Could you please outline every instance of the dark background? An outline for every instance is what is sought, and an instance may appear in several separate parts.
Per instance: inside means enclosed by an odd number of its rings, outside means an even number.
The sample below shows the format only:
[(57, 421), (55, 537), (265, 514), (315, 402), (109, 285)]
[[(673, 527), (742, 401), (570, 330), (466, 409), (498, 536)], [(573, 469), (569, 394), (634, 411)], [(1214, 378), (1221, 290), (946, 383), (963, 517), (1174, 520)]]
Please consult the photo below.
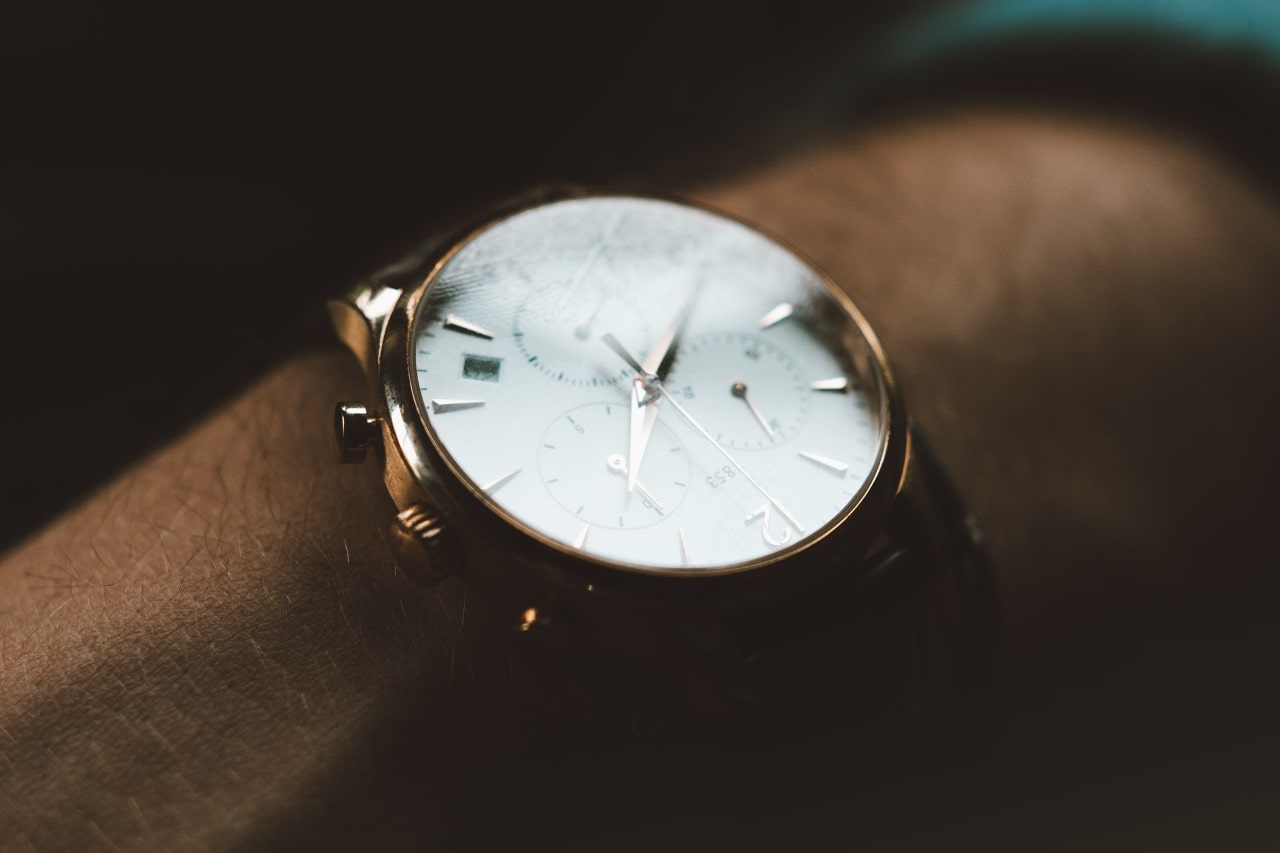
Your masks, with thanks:
[(552, 179), (598, 184), (702, 178), (767, 158), (835, 126), (964, 101), (1005, 102), (1138, 116), (1208, 141), (1261, 182), (1276, 187), (1280, 141), (1280, 76), (1259, 57), (1132, 31), (998, 42), (895, 73), (875, 73), (872, 45), (939, 2), (839, 4), (800, 2), (715, 5), (662, 2), (606, 9), (585, 3), (494, 8), (465, 4), (359, 4), (332, 11), (229, 4), (206, 6), (72, 2), (9, 4), (0, 29), (0, 285), (4, 288), (0, 356), (9, 403), (0, 434), (6, 453), (0, 547), (10, 546), (140, 455), (170, 437), (309, 339), (323, 339), (320, 300), (388, 259), (457, 211)]
[(668, 1), (605, 11), (591, 4), (497, 8), (478, 4), (348, 4), (338, 11), (274, 9), (258, 6), (68, 3), (8, 8), (1, 32), (0, 280), (4, 289), (0, 354), (10, 406), (0, 437), (7, 449), (0, 548), (11, 544), (224, 398), (318, 331), (321, 300), (388, 259), (454, 211), (549, 179), (608, 184), (663, 172), (703, 175), (779, 149), (814, 125), (807, 100), (841, 57), (893, 18), (875, 4), (828, 10), (817, 4), (739, 4), (719, 10)]

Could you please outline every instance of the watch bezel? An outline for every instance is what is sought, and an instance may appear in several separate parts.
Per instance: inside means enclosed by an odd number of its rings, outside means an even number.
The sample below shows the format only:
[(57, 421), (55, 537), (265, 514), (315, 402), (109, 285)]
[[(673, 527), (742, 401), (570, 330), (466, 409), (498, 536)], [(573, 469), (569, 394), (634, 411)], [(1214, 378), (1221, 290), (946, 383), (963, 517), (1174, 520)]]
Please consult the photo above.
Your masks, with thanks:
[[(909, 428), (896, 379), (878, 338), (851, 298), (830, 276), (790, 243), (751, 222), (701, 202), (665, 195), (582, 190), (564, 191), (493, 210), (481, 220), (456, 231), (427, 262), (428, 272), (413, 286), (405, 289), (388, 317), (377, 355), (379, 382), (390, 440), (386, 455), (387, 483), (400, 506), (421, 495), (439, 507), (454, 525), (461, 523), (471, 535), (466, 538), (507, 550), (521, 564), (550, 579), (592, 592), (668, 600), (685, 597), (702, 600), (769, 592), (784, 584), (801, 583), (845, 560), (855, 560), (875, 538), (902, 483), (910, 448)], [(664, 568), (615, 562), (575, 550), (538, 532), (491, 500), (467, 478), (432, 429), (416, 378), (415, 347), (422, 306), (442, 269), (462, 247), (483, 232), (510, 217), (546, 204), (586, 197), (623, 197), (660, 201), (691, 207), (742, 225), (790, 253), (812, 271), (860, 333), (868, 361), (859, 371), (873, 375), (880, 387), (880, 422), (884, 427), (877, 458), (864, 485), (837, 516), (795, 544), (755, 560), (712, 568)], [(856, 359), (863, 347), (844, 340), (841, 344)]]

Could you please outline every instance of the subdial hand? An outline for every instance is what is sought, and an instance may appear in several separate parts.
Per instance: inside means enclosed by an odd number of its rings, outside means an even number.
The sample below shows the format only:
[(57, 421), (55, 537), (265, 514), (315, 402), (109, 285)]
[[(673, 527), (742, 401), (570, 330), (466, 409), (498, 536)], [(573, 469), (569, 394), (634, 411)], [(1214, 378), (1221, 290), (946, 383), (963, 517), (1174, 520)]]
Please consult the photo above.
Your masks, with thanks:
[[(608, 456), (607, 461), (608, 467), (612, 470), (625, 476), (628, 476), (628, 467), (626, 461), (621, 454), (614, 453)], [(663, 508), (660, 502), (636, 479), (635, 487), (641, 494), (654, 508), (661, 515), (665, 514)]]
[(775, 432), (767, 420), (761, 412), (749, 398), (747, 385), (742, 380), (735, 380), (731, 385), (731, 392), (733, 396), (743, 400), (767, 434), (770, 439), (775, 438)]

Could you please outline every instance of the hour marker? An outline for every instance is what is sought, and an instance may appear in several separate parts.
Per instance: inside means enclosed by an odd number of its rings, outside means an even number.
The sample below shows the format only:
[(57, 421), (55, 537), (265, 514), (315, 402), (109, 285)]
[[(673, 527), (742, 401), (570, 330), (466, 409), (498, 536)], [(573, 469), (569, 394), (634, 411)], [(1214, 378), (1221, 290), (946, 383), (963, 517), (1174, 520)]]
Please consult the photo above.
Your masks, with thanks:
[(480, 407), (485, 405), (485, 401), (481, 400), (437, 399), (431, 400), (432, 413), (437, 414), (466, 409)]
[(759, 321), (759, 328), (763, 330), (779, 323), (791, 316), (793, 312), (793, 306), (789, 303), (783, 303), (779, 304), (765, 314)]
[(590, 524), (586, 524), (579, 533), (575, 539), (573, 545), (574, 549), (582, 550), (585, 544), (590, 528)]
[(518, 468), (510, 472), (483, 486), (482, 490), (488, 493), (491, 493), (504, 485), (520, 473), (522, 469)]
[(448, 314), (445, 319), (444, 323), (444, 327), (451, 330), (465, 333), (487, 339), (493, 339), (495, 334), (479, 325), (472, 323), (454, 314)]
[(695, 561), (688, 544), (682, 527), (678, 527), (678, 533), (681, 550), (683, 565), (688, 566), (694, 565)]
[(841, 393), (847, 393), (850, 388), (850, 383), (847, 377), (836, 377), (828, 379), (818, 380), (810, 383), (810, 389), (817, 391), (821, 391)]
[(820, 465), (842, 474), (848, 470), (848, 465), (844, 462), (814, 453), (806, 451), (799, 451), (799, 455)]

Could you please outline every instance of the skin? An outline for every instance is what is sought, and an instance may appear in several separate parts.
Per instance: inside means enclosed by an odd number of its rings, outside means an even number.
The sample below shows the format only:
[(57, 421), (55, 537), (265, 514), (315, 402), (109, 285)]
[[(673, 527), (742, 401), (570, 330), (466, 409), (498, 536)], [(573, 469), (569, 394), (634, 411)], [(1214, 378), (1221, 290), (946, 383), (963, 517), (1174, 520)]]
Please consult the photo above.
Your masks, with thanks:
[[(1260, 605), (1275, 502), (1264, 489), (1280, 472), (1271, 434), (1280, 249), (1280, 210), (1208, 152), (1148, 129), (1030, 114), (967, 112), (847, 134), (714, 185), (683, 190), (783, 236), (849, 289), (890, 353), (911, 410), (984, 527), (998, 577), (1005, 619), (1004, 705), (975, 749), (956, 762), (902, 759), (937, 776), (936, 790), (909, 773), (884, 786), (876, 815), (793, 802), (771, 785), (767, 799), (787, 820), (751, 810), (710, 816), (679, 837), (692, 846), (736, 830), (760, 844), (797, 834), (811, 846), (839, 846), (851, 824), (862, 837), (939, 843), (960, 833), (1037, 849), (1256, 839), (1270, 737), (1262, 734), (1276, 699), (1260, 677), (1259, 654), (1274, 633)], [(294, 357), (199, 427), (150, 457), (0, 561), (0, 836), (13, 850), (395, 845), (476, 837), (478, 816), (519, 814), (520, 785), (499, 778), (503, 757), (588, 731), (605, 752), (636, 737), (635, 716), (601, 684), (552, 671), (554, 703), (514, 715), (503, 709), (540, 671), (512, 661), (509, 638), (482, 609), (469, 609), (457, 578), (427, 589), (401, 577), (384, 540), (392, 509), (374, 465), (335, 465), (328, 429), (333, 402), (363, 395), (357, 366), (337, 349)], [(670, 803), (642, 810), (600, 794), (561, 842), (632, 839)]]

